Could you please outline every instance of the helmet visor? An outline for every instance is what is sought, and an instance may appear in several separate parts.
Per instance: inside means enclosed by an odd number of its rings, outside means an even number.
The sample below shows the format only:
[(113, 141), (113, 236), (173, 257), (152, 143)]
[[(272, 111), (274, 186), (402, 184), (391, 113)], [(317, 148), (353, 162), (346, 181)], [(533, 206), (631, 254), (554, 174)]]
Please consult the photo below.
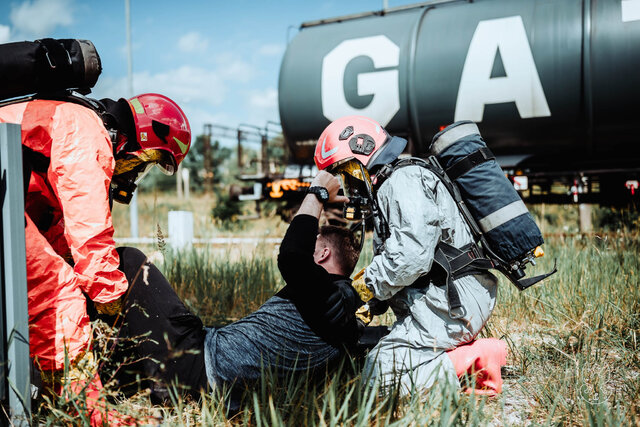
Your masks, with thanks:
[(134, 177), (134, 182), (137, 186), (141, 180), (148, 174), (153, 167), (155, 165), (152, 163), (147, 163), (142, 165), (136, 170), (137, 174), (135, 178)]
[(367, 181), (370, 180), (368, 173), (362, 166), (360, 162), (354, 159), (351, 159), (336, 165), (331, 169), (331, 173), (337, 176), (341, 182), (344, 194), (348, 197), (360, 196), (362, 197), (368, 195), (367, 186)]
[(156, 164), (162, 173), (169, 176), (174, 175), (177, 169), (174, 158), (171, 154), (163, 150), (153, 150), (159, 152), (160, 156), (158, 159)]
[(151, 165), (157, 165), (161, 172), (166, 175), (173, 175), (177, 169), (175, 163), (173, 156), (167, 150), (153, 149), (148, 149), (135, 153), (138, 162)]

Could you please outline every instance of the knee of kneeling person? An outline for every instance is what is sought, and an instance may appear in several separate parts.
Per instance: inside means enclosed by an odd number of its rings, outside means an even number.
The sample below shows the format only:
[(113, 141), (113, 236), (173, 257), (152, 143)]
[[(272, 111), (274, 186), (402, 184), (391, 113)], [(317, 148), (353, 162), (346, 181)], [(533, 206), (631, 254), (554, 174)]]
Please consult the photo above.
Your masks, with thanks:
[(116, 250), (120, 258), (119, 269), (120, 270), (125, 273), (130, 284), (131, 280), (144, 264), (148, 261), (148, 257), (139, 249), (132, 247), (117, 247)]

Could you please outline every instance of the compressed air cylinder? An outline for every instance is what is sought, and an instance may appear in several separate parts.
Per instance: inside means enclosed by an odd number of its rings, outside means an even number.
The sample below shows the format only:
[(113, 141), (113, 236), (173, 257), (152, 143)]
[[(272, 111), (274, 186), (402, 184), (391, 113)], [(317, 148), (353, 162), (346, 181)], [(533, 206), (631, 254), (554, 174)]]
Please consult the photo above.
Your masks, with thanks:
[(32, 42), (28, 41), (0, 44), (0, 96), (0, 100), (37, 93), (52, 93), (65, 89), (76, 89), (85, 92), (94, 86), (102, 70), (100, 58), (93, 43), (87, 40), (69, 39), (43, 39)]
[(510, 262), (519, 259), (543, 243), (542, 235), (528, 209), (499, 166), (483, 140), (475, 123), (468, 121), (460, 121), (449, 126), (434, 136), (430, 149), (431, 154), (435, 155), (449, 176), (457, 185), (464, 201), (486, 238), (493, 251), (505, 261)]

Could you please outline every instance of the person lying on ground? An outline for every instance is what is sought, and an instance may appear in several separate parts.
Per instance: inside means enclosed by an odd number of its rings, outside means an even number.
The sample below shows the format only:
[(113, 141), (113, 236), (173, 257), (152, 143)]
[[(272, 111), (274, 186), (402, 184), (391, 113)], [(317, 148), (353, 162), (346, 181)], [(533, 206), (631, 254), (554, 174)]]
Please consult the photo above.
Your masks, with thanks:
[(319, 195), (308, 194), (290, 225), (280, 247), (278, 265), (286, 285), (255, 312), (231, 324), (218, 328), (204, 328), (200, 319), (189, 311), (157, 268), (138, 249), (128, 248), (121, 249), (121, 259), (128, 262), (124, 269), (132, 284), (126, 296), (120, 338), (149, 336), (138, 344), (112, 356), (112, 365), (116, 366), (127, 358), (140, 361), (117, 370), (115, 377), (123, 386), (138, 378), (150, 378), (152, 402), (167, 401), (167, 386), (176, 384), (196, 398), (201, 391), (225, 387), (232, 390), (227, 409), (234, 411), (239, 409), (240, 397), (246, 386), (259, 380), (263, 370), (268, 368), (283, 377), (294, 372), (303, 372), (323, 367), (355, 347), (362, 330), (355, 317), (355, 311), (362, 303), (351, 286), (349, 276), (357, 263), (359, 251), (352, 232), (342, 227), (326, 226), (318, 229), (318, 219), (323, 209), (323, 202), (345, 202), (346, 198), (337, 194), (340, 187), (338, 180), (327, 172), (320, 172), (312, 183)]

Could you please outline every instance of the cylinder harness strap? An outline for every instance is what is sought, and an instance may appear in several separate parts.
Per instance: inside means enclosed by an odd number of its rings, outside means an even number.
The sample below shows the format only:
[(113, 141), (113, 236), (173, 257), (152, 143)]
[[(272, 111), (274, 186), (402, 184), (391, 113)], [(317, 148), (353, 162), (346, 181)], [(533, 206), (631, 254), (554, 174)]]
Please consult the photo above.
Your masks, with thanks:
[(461, 159), (456, 162), (445, 171), (451, 181), (454, 181), (472, 169), (481, 164), (491, 160), (495, 160), (495, 157), (491, 151), (486, 147), (482, 147)]
[(494, 267), (492, 262), (483, 256), (479, 247), (474, 243), (469, 243), (461, 248), (457, 248), (453, 246), (441, 241), (436, 248), (434, 259), (435, 264), (440, 267), (438, 272), (433, 270), (424, 278), (427, 278), (427, 283), (420, 279), (416, 282), (423, 286), (433, 283), (437, 286), (445, 287), (449, 306), (449, 314), (452, 319), (457, 319), (465, 316), (466, 312), (461, 303), (458, 291), (454, 283), (455, 280), (468, 275), (479, 274)]
[[(469, 243), (461, 248), (457, 248), (440, 240), (436, 248), (434, 256), (434, 264), (440, 268), (433, 269), (426, 275), (419, 278), (411, 287), (426, 288), (431, 282), (436, 286), (445, 287), (449, 306), (449, 314), (452, 319), (462, 318), (466, 313), (461, 303), (454, 281), (467, 275), (478, 274), (495, 267), (494, 263), (485, 256), (480, 246), (475, 242)], [(452, 181), (441, 168), (435, 168), (434, 163), (417, 158), (407, 158), (398, 160), (384, 166), (375, 176), (374, 185), (378, 188), (396, 170), (402, 167), (417, 165), (432, 171), (443, 183), (460, 209), (466, 208)], [(490, 159), (486, 152), (481, 149), (452, 166), (452, 173), (461, 175), (473, 167)], [(461, 212), (475, 237), (480, 232), (476, 224), (470, 222), (465, 212)], [(391, 235), (387, 233), (385, 240)], [(386, 224), (385, 230), (390, 229)], [(381, 217), (380, 221), (387, 221)]]

